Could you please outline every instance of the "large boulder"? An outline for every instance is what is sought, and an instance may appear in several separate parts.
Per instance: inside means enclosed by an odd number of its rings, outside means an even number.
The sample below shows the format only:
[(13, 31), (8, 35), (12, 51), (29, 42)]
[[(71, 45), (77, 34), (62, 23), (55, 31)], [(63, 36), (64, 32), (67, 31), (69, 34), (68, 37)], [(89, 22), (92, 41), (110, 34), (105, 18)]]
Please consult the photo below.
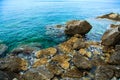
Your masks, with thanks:
[(69, 35), (73, 35), (78, 34), (84, 35), (90, 31), (92, 27), (87, 21), (83, 20), (72, 20), (74, 21), (67, 22), (65, 32), (65, 34)]
[(5, 44), (0, 44), (0, 55), (2, 55), (8, 48)]
[(96, 17), (98, 18), (105, 18), (113, 20), (120, 21), (120, 14), (116, 13), (110, 13), (108, 14), (103, 15), (101, 16)]
[(114, 46), (119, 43), (120, 38), (120, 34), (119, 27), (115, 27), (117, 28), (111, 29), (106, 31), (102, 37), (102, 45), (107, 46)]

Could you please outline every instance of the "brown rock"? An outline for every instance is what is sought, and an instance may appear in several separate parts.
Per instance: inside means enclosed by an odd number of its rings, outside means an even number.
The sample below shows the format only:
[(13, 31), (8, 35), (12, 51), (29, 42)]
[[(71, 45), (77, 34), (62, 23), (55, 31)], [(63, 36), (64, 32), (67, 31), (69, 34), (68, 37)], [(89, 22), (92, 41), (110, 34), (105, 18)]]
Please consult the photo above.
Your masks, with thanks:
[(73, 45), (73, 49), (77, 49), (78, 50), (82, 48), (85, 48), (86, 47), (86, 43), (82, 40), (80, 39), (76, 41)]
[(56, 48), (51, 48), (53, 47), (45, 49), (44, 49), (36, 52), (36, 57), (39, 58), (43, 57), (44, 56), (45, 57), (52, 56), (56, 54), (57, 50)]
[(68, 35), (72, 35), (79, 34), (84, 35), (90, 31), (92, 27), (87, 21), (85, 21), (73, 20), (74, 21), (67, 22), (66, 27), (65, 33)]
[(44, 58), (39, 58), (41, 59), (37, 59), (33, 65), (34, 69), (35, 68), (39, 66), (47, 64), (48, 59)]
[(0, 70), (2, 70), (14, 72), (18, 72), (22, 70), (27, 70), (27, 68), (28, 64), (26, 60), (16, 57), (12, 57), (10, 58), (6, 58), (0, 59)]
[(120, 36), (120, 31), (119, 33), (118, 28), (114, 28), (116, 29), (107, 30), (102, 37), (102, 44), (105, 46), (115, 46), (118, 42), (119, 44)]
[(98, 17), (96, 18), (105, 18), (117, 21), (120, 21), (120, 14), (116, 13), (108, 13), (110, 14), (106, 14)]
[(73, 78), (81, 78), (83, 76), (82, 72), (81, 72), (76, 68), (72, 68), (74, 69), (71, 69), (65, 72), (62, 76), (62, 77), (66, 78), (64, 77)]
[(78, 40), (80, 39), (76, 37), (73, 37), (71, 38), (67, 41), (59, 45), (58, 46), (59, 49), (64, 53), (69, 53), (73, 51), (73, 44)]
[(83, 69), (91, 69), (92, 67), (92, 66), (91, 62), (84, 57), (84, 56), (77, 54), (78, 55), (74, 55), (73, 60), (74, 63), (78, 68)]
[(46, 68), (43, 66), (37, 68), (31, 69), (25, 73), (22, 77), (22, 80), (51, 80), (52, 79), (54, 75)]
[(108, 65), (104, 65), (102, 66), (98, 66), (96, 71), (95, 74), (95, 80), (110, 80), (114, 75), (114, 71), (113, 66)]
[(70, 59), (70, 57), (66, 55), (57, 55), (53, 57), (52, 60), (53, 61), (59, 62), (57, 63), (64, 69), (68, 69), (70, 65), (70, 63), (68, 62)]
[(56, 64), (50, 64), (52, 63), (48, 64), (46, 68), (53, 74), (56, 75), (61, 75), (63, 71), (61, 67)]

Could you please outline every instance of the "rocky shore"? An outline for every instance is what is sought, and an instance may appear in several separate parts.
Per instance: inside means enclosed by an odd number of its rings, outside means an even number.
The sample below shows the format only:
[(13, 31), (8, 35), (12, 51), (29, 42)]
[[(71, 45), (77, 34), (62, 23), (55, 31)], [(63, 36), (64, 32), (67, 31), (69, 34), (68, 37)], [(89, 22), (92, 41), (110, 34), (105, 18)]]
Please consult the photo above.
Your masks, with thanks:
[[(104, 33), (102, 37), (101, 42), (89, 41), (85, 40), (84, 36), (89, 32), (92, 28), (91, 24), (84, 20), (73, 20), (68, 22), (67, 22), (65, 26), (65, 34), (71, 36), (68, 40), (56, 46), (44, 49), (41, 49), (41, 47), (39, 44), (30, 45), (25, 46), (21, 46), (13, 50), (9, 55), (4, 58), (0, 58), (0, 80), (119, 80), (120, 78), (120, 28), (120, 24), (114, 25), (116, 24), (111, 24), (109, 29)], [(4, 53), (6, 51), (7, 47), (6, 45), (0, 44), (0, 55)], [(62, 28), (59, 24), (58, 28)]]

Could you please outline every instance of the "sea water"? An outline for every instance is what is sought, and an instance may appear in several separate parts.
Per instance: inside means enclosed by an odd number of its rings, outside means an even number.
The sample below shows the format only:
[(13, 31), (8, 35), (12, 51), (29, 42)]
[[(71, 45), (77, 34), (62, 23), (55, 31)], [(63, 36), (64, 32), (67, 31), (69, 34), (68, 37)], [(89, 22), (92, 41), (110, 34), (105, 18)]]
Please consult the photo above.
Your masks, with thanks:
[(10, 48), (8, 49), (12, 49), (21, 44), (38, 43), (44, 48), (57, 45), (58, 44), (66, 40), (66, 35), (64, 35), (64, 29), (55, 29), (54, 25), (60, 24), (64, 25), (65, 23), (66, 22), (72, 20), (87, 20), (93, 27), (91, 31), (86, 35), (86, 39), (89, 40), (91, 40), (100, 41), (101, 37), (106, 30), (109, 26), (111, 24), (116, 24), (117, 22), (105, 19), (96, 19), (96, 17), (101, 15), (106, 14), (111, 12), (120, 13), (120, 1), (118, 0), (73, 0), (0, 0), (0, 40)]

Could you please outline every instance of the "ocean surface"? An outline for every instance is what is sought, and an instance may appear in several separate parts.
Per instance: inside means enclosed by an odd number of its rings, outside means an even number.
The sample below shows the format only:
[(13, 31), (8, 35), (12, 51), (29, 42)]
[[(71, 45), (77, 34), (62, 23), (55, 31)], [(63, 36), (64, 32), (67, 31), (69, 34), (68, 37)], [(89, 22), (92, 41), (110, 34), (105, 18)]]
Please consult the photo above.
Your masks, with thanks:
[(55, 27), (54, 26), (58, 24), (60, 24), (64, 25), (65, 23), (66, 22), (72, 20), (87, 20), (93, 27), (91, 31), (86, 35), (86, 39), (89, 40), (101, 41), (100, 40), (102, 35), (106, 30), (109, 26), (111, 23), (117, 24), (117, 22), (105, 19), (96, 19), (97, 16), (105, 14), (112, 12), (120, 13), (120, 0), (75, 0), (0, 0), (0, 41), (8, 46), (10, 50), (16, 47), (21, 44), (26, 44), (37, 43), (39, 44), (44, 48), (57, 45), (58, 44), (66, 40), (66, 37), (63, 32), (64, 29), (58, 29)]

